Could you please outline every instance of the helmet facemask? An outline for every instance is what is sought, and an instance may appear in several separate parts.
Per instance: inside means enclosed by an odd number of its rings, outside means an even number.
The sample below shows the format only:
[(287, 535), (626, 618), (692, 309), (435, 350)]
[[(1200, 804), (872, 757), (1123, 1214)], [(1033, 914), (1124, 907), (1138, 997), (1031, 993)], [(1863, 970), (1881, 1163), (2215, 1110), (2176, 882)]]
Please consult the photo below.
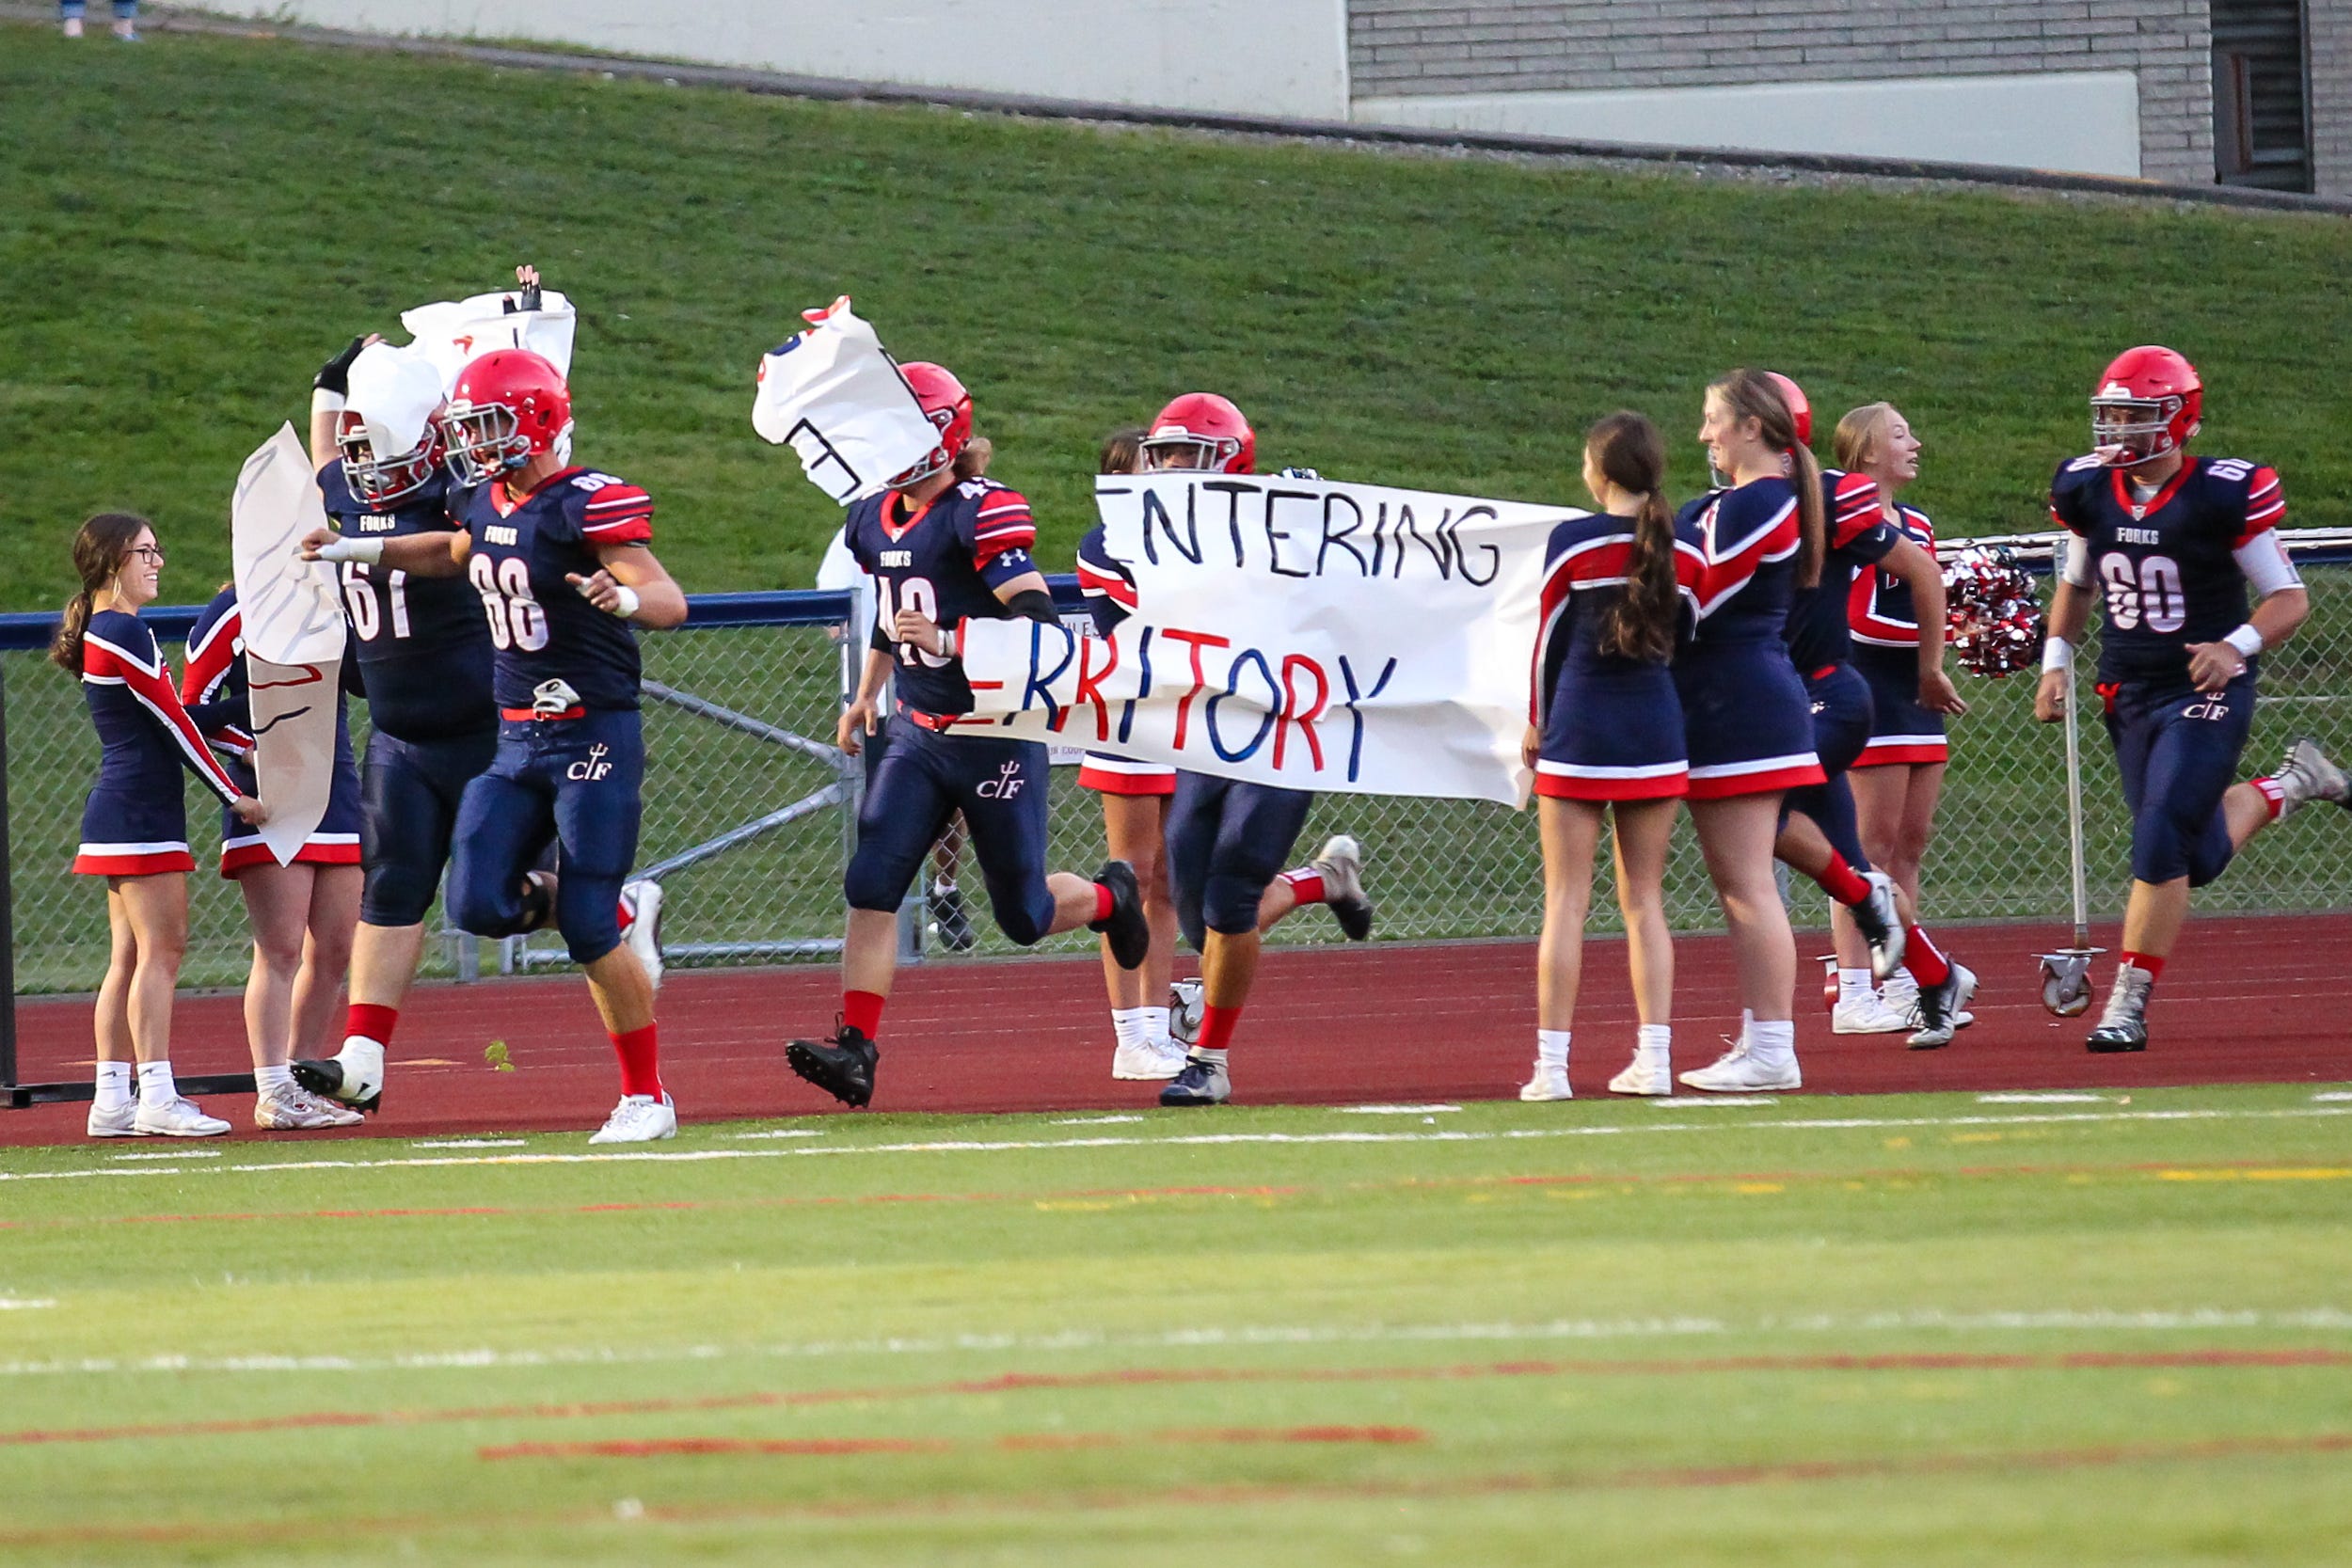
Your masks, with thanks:
[(2100, 393), (2090, 400), (2093, 450), (2109, 467), (2133, 467), (2162, 457), (2177, 448), (2171, 426), (2183, 404), (2178, 396), (2151, 399)]
[(1202, 438), (1185, 431), (1144, 438), (1139, 445), (1145, 473), (1184, 471), (1216, 472), (1225, 470), (1240, 451), (1241, 442), (1233, 437)]
[(438, 457), (436, 429), (428, 422), (423, 437), (411, 451), (389, 458), (377, 459), (364, 420), (350, 413), (336, 437), (342, 469), (352, 495), (372, 510), (380, 512), (392, 508), (422, 489), (431, 480)]
[(447, 449), (446, 461), (452, 475), (459, 484), (473, 485), (527, 465), (532, 455), (531, 438), (522, 432), (515, 411), (499, 403), (453, 402), (438, 420)]

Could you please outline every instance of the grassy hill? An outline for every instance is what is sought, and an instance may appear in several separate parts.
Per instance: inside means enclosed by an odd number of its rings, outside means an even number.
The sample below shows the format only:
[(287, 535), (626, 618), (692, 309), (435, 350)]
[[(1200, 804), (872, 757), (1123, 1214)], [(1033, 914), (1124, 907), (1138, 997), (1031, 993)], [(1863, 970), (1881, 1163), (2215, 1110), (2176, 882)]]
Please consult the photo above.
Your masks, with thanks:
[(582, 456), (656, 492), (664, 558), (691, 591), (805, 585), (837, 514), (748, 427), (753, 366), (809, 306), (849, 291), (900, 356), (943, 359), (973, 385), (1002, 477), (1039, 501), (1048, 562), (1062, 564), (1089, 514), (1088, 473), (1098, 436), (1196, 386), (1227, 390), (1256, 417), (1265, 456), (1349, 477), (1534, 499), (1569, 494), (1577, 433), (1613, 406), (1645, 408), (1677, 436), (1677, 483), (1702, 480), (1692, 429), (1703, 381), (1739, 361), (1796, 373), (1827, 417), (1878, 396), (1901, 403), (1929, 444), (1918, 499), (1950, 532), (2030, 527), (2053, 461), (2084, 446), (2086, 387), (2115, 349), (2162, 338), (2200, 360), (2212, 388), (2206, 449), (2256, 454), (2282, 467), (2297, 522), (2352, 524), (2338, 358), (2352, 335), (2352, 226), (2340, 219), (2068, 200), (1708, 182), (1677, 171), (1622, 174), (1063, 126), (923, 109), (820, 105), (244, 40), (166, 36), (138, 50), (65, 43), (45, 27), (0, 29), (0, 609), (48, 607), (67, 590), (65, 538), (87, 511), (126, 506), (154, 515), (174, 553), (165, 596), (195, 601), (226, 574), (226, 499), (242, 457), (281, 419), (301, 419), (314, 365), (356, 330), (395, 328), (400, 308), (494, 286), (516, 260), (534, 260), (583, 311), (575, 374)]

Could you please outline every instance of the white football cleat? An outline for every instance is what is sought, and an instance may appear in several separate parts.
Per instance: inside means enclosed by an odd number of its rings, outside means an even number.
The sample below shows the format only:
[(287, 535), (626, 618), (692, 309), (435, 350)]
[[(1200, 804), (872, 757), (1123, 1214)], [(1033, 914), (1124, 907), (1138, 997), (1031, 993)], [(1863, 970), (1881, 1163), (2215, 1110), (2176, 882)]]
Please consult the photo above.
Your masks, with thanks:
[(209, 1137), (226, 1134), (230, 1131), (230, 1122), (206, 1114), (194, 1102), (183, 1097), (157, 1106), (150, 1106), (143, 1101), (138, 1104), (134, 1120), (135, 1131), (141, 1136)]
[(1873, 982), (1883, 983), (1900, 968), (1908, 936), (1897, 902), (1897, 887), (1885, 873), (1874, 870), (1861, 874), (1869, 891), (1865, 903), (1850, 910), (1857, 926), (1869, 944)]
[(296, 1084), (312, 1096), (352, 1106), (364, 1113), (379, 1109), (385, 1079), (385, 1058), (382, 1045), (364, 1037), (347, 1036), (336, 1057), (319, 1059), (297, 1059), (290, 1065)]
[(1710, 1066), (1683, 1072), (1678, 1078), (1685, 1085), (1710, 1092), (1732, 1093), (1790, 1091), (1802, 1087), (1801, 1074), (1793, 1052), (1785, 1067), (1771, 1068), (1756, 1059), (1743, 1040)]
[(625, 883), (621, 895), (621, 906), (632, 916), (625, 927), (623, 943), (636, 954), (652, 986), (659, 990), (664, 969), (660, 929), (664, 891), (659, 881), (640, 879)]
[(1613, 1094), (1646, 1097), (1670, 1097), (1673, 1092), (1673, 1082), (1669, 1056), (1663, 1052), (1649, 1053), (1637, 1050), (1632, 1061), (1610, 1081), (1608, 1087)]
[(2302, 803), (2318, 799), (2352, 808), (2352, 787), (2344, 769), (2330, 760), (2312, 738), (2305, 736), (2291, 745), (2281, 765), (2272, 776), (2280, 791), (2280, 820), (2293, 814)]
[(1174, 1078), (1182, 1069), (1186, 1058), (1186, 1048), (1170, 1039), (1142, 1041), (1132, 1044), (1120, 1044), (1115, 1049), (1111, 1076), (1116, 1080), (1134, 1081), (1165, 1081)]
[(315, 1095), (295, 1085), (275, 1091), (257, 1093), (253, 1118), (255, 1127), (266, 1131), (296, 1131), (318, 1130), (359, 1124), (364, 1119), (358, 1112)]
[(136, 1103), (135, 1099), (112, 1109), (102, 1109), (94, 1104), (88, 1114), (87, 1128), (87, 1136), (94, 1138), (122, 1138), (139, 1136), (140, 1132), (135, 1124)]
[(642, 1143), (674, 1138), (678, 1124), (674, 1103), (666, 1093), (658, 1099), (644, 1095), (624, 1095), (603, 1127), (588, 1139), (593, 1144)]
[(1913, 1027), (1906, 1013), (1896, 1009), (1877, 994), (1867, 994), (1837, 1004), (1832, 1014), (1833, 1032), (1841, 1035), (1873, 1035), (1903, 1032)]
[(1368, 941), (1374, 925), (1374, 907), (1362, 889), (1362, 852), (1359, 841), (1347, 834), (1336, 834), (1326, 842), (1311, 866), (1323, 879), (1326, 899), (1348, 941)]
[(1574, 1097), (1565, 1068), (1547, 1065), (1538, 1062), (1531, 1078), (1518, 1091), (1518, 1098), (1523, 1101), (1534, 1102), (1568, 1101)]

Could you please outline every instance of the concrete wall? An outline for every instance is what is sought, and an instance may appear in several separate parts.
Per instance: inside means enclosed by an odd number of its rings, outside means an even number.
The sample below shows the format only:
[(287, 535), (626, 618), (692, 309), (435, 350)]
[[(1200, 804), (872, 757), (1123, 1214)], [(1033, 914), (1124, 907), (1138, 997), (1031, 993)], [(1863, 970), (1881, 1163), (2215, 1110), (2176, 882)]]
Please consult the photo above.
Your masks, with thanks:
[(204, 9), (378, 33), (516, 39), (851, 80), (997, 91), (1096, 102), (1343, 119), (1348, 101), (1344, 0), (891, 0), (888, 5), (797, 0), (749, 0), (691, 8), (642, 0), (196, 0)]
[(1603, 140), (1958, 161), (2133, 177), (2141, 172), (2138, 87), (2131, 72), (2117, 71), (1552, 92), (1526, 91), (1357, 99), (1352, 113), (1359, 121), (1540, 134)]
[[(1988, 76), (2128, 71), (2137, 82), (2138, 171), (2152, 178), (2204, 182), (2213, 180), (2210, 32), (2205, 0), (1493, 0), (1464, 6), (1426, 0), (1349, 0), (1350, 75), (1359, 103), (1431, 96), (1451, 97)], [(2038, 110), (2056, 141), (2077, 106), (2055, 98)], [(2344, 10), (2352, 0), (2312, 0), (2312, 10)], [(1955, 137), (1982, 129), (1952, 123)]]
[(2308, 107), (2312, 132), (2314, 190), (2323, 196), (2352, 197), (2352, 0), (2305, 0), (2310, 90)]

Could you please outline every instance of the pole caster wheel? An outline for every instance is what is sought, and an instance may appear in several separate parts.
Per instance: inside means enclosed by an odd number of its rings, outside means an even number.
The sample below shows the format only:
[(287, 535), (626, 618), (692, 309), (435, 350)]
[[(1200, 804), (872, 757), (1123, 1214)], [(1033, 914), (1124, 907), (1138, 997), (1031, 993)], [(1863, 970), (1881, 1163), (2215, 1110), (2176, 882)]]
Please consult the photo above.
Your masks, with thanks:
[(2074, 1018), (2088, 1011), (2093, 999), (2092, 987), (2090, 975), (2090, 951), (2042, 955), (2042, 1001), (2046, 1010), (2058, 1018)]

